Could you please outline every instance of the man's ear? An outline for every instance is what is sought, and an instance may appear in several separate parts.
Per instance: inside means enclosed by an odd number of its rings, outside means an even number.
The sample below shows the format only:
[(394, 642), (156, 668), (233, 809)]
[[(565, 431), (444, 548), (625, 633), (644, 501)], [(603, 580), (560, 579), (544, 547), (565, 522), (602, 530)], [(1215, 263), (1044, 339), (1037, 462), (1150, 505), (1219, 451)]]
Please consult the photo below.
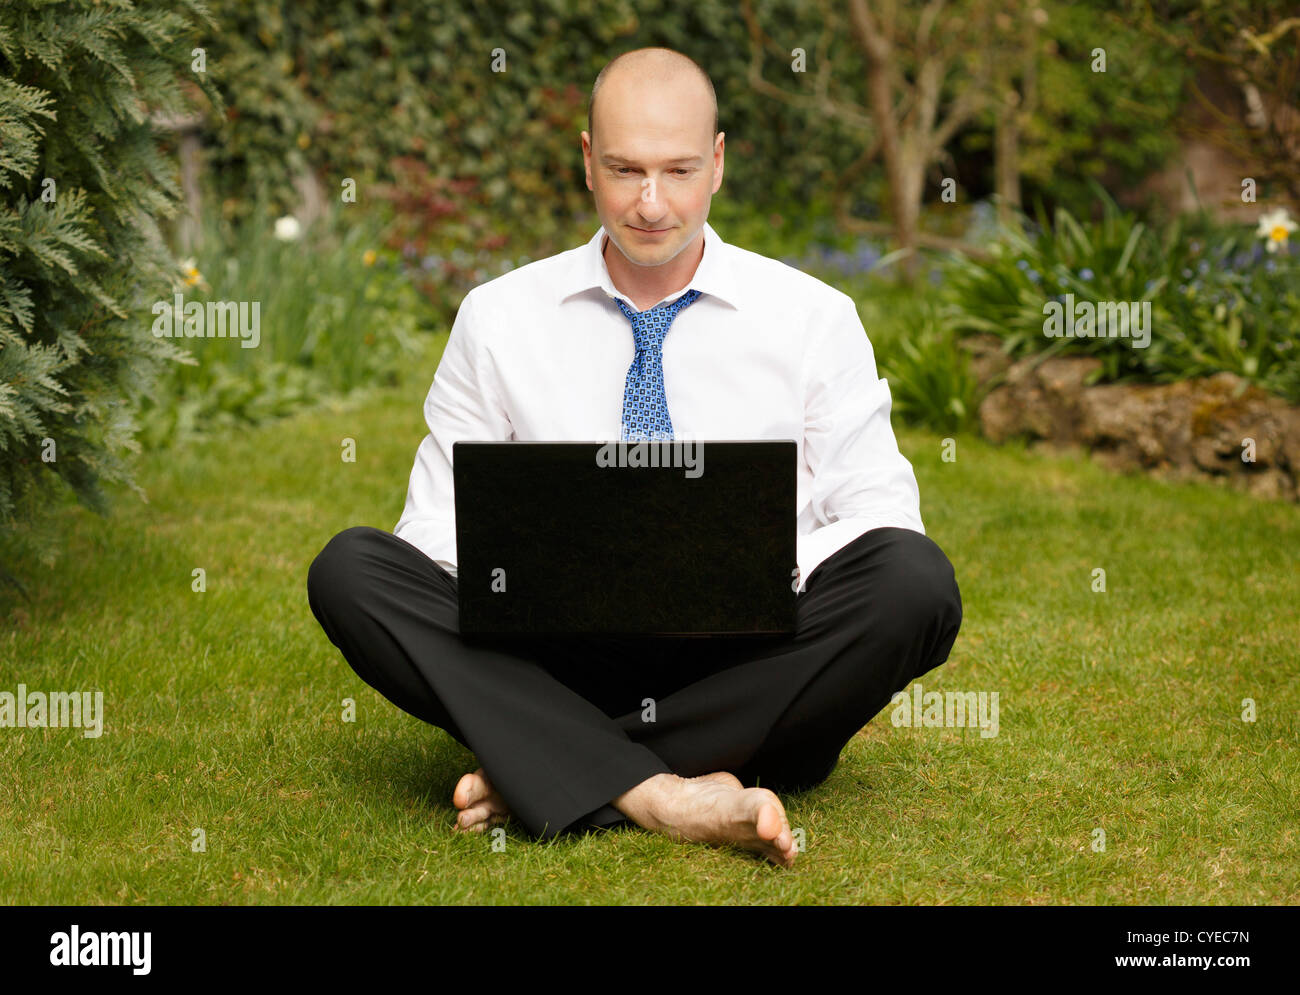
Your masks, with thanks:
[(591, 169), (591, 141), (589, 132), (583, 131), (581, 134), (581, 143), (583, 154), (586, 184), (588, 189), (594, 191)]

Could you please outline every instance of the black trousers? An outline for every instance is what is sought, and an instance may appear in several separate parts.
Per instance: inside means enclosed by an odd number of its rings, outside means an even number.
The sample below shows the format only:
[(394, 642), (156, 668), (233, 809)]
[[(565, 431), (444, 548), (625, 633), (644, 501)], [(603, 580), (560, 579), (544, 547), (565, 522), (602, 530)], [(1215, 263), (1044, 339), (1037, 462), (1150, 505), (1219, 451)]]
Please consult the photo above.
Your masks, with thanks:
[(619, 639), (595, 637), (468, 641), (459, 635), (456, 580), (413, 545), (381, 529), (355, 526), (334, 536), (315, 559), (308, 572), (309, 605), (327, 635), (362, 680), (404, 711), (445, 730), (472, 752), (513, 813), (534, 835), (548, 839), (569, 828), (613, 825), (624, 817), (608, 802), (655, 774), (669, 772), (688, 777), (729, 770), (746, 783), (781, 791), (800, 790), (823, 781), (836, 766), (842, 747), (900, 690), (946, 660), (960, 627), (962, 606), (952, 566), (937, 544), (920, 533), (895, 527), (871, 530), (818, 565), (796, 600), (796, 633), (777, 637)]

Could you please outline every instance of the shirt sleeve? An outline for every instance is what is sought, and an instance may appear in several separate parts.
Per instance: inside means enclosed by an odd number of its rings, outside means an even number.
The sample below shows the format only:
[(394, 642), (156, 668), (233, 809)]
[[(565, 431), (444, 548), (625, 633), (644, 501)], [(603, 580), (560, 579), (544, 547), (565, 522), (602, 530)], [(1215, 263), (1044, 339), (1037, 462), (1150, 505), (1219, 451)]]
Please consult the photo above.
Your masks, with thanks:
[(450, 573), (456, 575), (456, 547), (452, 461), (452, 445), (458, 441), (504, 441), (513, 437), (511, 422), (501, 402), (487, 342), (488, 325), (472, 290), (461, 304), (423, 409), (429, 432), (419, 446), (411, 473), (405, 507), (393, 533), (418, 548)]
[(843, 294), (817, 343), (810, 350), (805, 371), (805, 424), (804, 457), (813, 475), (812, 509), (818, 528), (798, 538), (797, 556), (800, 569), (800, 591), (819, 563), (867, 531), (882, 527), (902, 527), (924, 534), (917, 483), (911, 463), (901, 454), (890, 421), (891, 397), (887, 381), (878, 377), (873, 350), (851, 297)]

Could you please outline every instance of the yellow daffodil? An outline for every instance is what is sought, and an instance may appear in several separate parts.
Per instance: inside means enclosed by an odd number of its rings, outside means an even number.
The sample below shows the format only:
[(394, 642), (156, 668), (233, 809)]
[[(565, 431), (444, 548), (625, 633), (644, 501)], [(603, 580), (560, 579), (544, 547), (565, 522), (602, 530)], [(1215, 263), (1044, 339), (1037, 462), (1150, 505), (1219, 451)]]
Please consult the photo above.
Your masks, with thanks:
[(1297, 224), (1289, 218), (1288, 211), (1284, 208), (1279, 208), (1261, 216), (1258, 223), (1257, 236), (1266, 239), (1265, 249), (1270, 253), (1274, 253), (1287, 244), (1290, 233), (1297, 229)]

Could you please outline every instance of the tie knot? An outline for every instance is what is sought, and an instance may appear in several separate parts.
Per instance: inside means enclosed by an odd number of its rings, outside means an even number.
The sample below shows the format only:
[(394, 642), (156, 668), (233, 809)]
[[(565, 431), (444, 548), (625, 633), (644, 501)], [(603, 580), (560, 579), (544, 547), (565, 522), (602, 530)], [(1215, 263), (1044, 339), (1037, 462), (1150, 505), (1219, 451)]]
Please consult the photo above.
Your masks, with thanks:
[(666, 303), (642, 312), (633, 311), (622, 299), (615, 298), (617, 304), (631, 322), (635, 343), (638, 350), (660, 347), (676, 315), (700, 297), (700, 291), (691, 289), (672, 302)]

